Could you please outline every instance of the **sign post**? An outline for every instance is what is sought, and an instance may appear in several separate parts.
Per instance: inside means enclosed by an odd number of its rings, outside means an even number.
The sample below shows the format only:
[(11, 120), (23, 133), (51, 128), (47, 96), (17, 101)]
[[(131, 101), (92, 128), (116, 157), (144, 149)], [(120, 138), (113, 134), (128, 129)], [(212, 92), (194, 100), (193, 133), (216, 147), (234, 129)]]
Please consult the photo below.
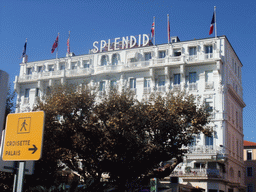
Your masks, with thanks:
[(18, 192), (22, 192), (24, 172), (26, 161), (35, 161), (41, 158), (42, 147), (43, 135), (44, 123), (44, 119), (45, 115), (43, 111), (39, 111), (37, 112), (22, 113), (10, 114), (7, 117), (7, 121), (6, 125), (5, 134), (4, 145), (2, 153), (2, 159), (5, 161), (18, 161), (18, 168), (17, 175), (15, 175), (15, 178), (13, 191)]

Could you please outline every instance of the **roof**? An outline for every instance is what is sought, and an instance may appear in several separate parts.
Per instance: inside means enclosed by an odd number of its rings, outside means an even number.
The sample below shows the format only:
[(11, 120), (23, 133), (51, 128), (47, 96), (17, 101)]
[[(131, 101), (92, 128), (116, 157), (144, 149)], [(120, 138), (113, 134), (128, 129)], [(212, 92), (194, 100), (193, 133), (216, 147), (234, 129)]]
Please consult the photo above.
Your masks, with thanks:
[(256, 146), (256, 143), (254, 142), (252, 142), (244, 140), (244, 146)]

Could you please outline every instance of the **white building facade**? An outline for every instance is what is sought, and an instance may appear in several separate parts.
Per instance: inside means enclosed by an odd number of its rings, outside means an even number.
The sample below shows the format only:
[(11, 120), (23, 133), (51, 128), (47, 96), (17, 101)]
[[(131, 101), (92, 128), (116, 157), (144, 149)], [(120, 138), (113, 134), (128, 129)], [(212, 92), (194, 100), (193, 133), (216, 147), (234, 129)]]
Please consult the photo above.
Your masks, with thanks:
[(187, 41), (179, 41), (179, 37), (172, 37), (172, 43), (153, 46), (136, 46), (132, 48), (109, 49), (102, 50), (91, 54), (75, 56), (70, 55), (63, 58), (23, 63), (20, 64), (20, 74), (15, 79), (15, 89), (17, 93), (17, 107), (16, 112), (26, 112), (31, 111), (36, 101), (36, 97), (42, 97), (52, 85), (64, 83), (75, 84), (82, 86), (86, 84), (99, 88), (99, 94), (107, 94), (111, 87), (116, 87), (120, 90), (124, 87), (134, 90), (138, 99), (147, 98), (151, 92), (159, 92), (163, 94), (169, 91), (181, 90), (185, 90), (197, 96), (201, 96), (209, 106), (209, 110), (212, 112), (210, 125), (213, 130), (213, 137), (208, 137), (202, 134), (195, 136), (194, 144), (188, 147), (188, 152), (184, 158), (184, 162), (178, 166), (170, 177), (179, 177), (179, 182), (181, 183), (203, 188), (210, 192), (233, 192), (244, 191), (245, 187), (244, 183), (245, 170), (243, 162), (243, 109), (246, 105), (243, 101), (243, 93), (241, 77), (242, 64), (225, 35), (217, 38), (210, 38)]

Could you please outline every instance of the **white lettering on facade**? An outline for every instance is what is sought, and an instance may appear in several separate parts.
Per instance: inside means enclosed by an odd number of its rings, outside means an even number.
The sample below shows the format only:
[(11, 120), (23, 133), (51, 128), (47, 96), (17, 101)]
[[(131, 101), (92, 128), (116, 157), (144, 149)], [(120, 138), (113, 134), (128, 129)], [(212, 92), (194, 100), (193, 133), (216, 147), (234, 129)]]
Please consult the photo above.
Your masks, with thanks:
[(107, 43), (105, 40), (101, 40), (100, 48), (100, 52), (102, 52), (103, 48), (105, 48), (105, 47)]
[(149, 42), (149, 38), (148, 35), (144, 34), (143, 35), (143, 42), (142, 46), (146, 46)]
[(93, 47), (95, 48), (94, 51), (95, 53), (98, 52), (98, 47), (94, 44), (98, 44), (100, 42), (96, 41), (93, 43)]
[(99, 42), (97, 41), (96, 40), (93, 44), (94, 49), (93, 50), (94, 53), (101, 52), (103, 51), (106, 46), (107, 48), (107, 50), (110, 51), (115, 50), (119, 50), (120, 48), (124, 49), (128, 48), (132, 48), (136, 46), (136, 45), (139, 47), (148, 45), (149, 41), (149, 36), (146, 34), (140, 35), (142, 34), (140, 34), (137, 39), (135, 36), (130, 36), (130, 39), (129, 36), (123, 37), (118, 37), (113, 40), (115, 41), (111, 43), (111, 39), (108, 39), (108, 41), (102, 40), (100, 42), (100, 47), (98, 47)]

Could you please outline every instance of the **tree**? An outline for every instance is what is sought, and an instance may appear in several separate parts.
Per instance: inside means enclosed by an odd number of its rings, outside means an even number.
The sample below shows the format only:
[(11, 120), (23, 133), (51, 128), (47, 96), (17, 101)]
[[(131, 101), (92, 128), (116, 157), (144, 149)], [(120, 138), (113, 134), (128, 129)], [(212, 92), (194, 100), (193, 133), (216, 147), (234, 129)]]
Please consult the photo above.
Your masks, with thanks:
[[(12, 173), (2, 172), (0, 170), (0, 191), (4, 192), (11, 191), (12, 191), (12, 187), (14, 178)], [(15, 106), (15, 101), (14, 103), (15, 95), (16, 95), (14, 91), (11, 90), (10, 85), (9, 86), (9, 87), (6, 100), (5, 118), (4, 124), (5, 126), (6, 120), (7, 115), (14, 112)]]
[[(92, 191), (99, 190), (102, 186), (100, 181), (103, 173), (107, 173), (110, 181), (117, 184), (123, 190), (136, 180), (138, 181), (152, 177), (163, 177), (168, 175), (182, 159), (182, 157), (185, 152), (182, 148), (192, 142), (193, 135), (203, 131), (206, 135), (211, 133), (206, 126), (208, 122), (208, 114), (204, 105), (200, 105), (194, 96), (183, 93), (176, 94), (171, 93), (164, 97), (157, 95), (152, 95), (149, 101), (137, 101), (132, 93), (128, 91), (124, 91), (120, 93), (113, 91), (101, 98), (96, 97), (96, 92), (88, 88), (82, 89), (75, 92), (72, 86), (63, 86), (65, 87), (54, 88), (50, 94), (42, 102), (41, 100), (35, 110), (42, 110), (46, 112), (43, 154), (43, 158), (39, 161), (35, 171), (37, 178), (46, 182), (53, 181), (55, 177), (55, 173), (62, 168), (59, 162), (80, 174), (84, 178), (85, 182), (90, 180), (92, 184), (88, 187), (87, 191)], [(160, 163), (171, 159), (175, 160), (173, 164), (169, 164), (159, 169)]]

